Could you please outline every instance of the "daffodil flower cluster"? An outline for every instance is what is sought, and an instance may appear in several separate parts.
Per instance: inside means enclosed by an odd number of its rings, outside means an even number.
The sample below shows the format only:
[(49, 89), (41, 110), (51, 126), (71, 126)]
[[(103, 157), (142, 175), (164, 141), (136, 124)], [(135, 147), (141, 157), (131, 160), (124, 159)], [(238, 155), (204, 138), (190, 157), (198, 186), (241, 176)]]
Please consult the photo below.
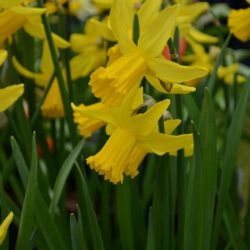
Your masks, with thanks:
[[(144, 103), (142, 88), (139, 88), (144, 77), (157, 91), (167, 94), (187, 94), (195, 90), (195, 88), (182, 84), (189, 81), (204, 77), (207, 73), (206, 68), (197, 66), (191, 67), (182, 65), (166, 59), (162, 54), (168, 40), (172, 37), (181, 17), (185, 12), (179, 3), (160, 10), (161, 0), (147, 0), (143, 3), (136, 5), (129, 0), (114, 0), (111, 6), (110, 15), (104, 23), (91, 19), (87, 24), (87, 30), (90, 21), (100, 33), (88, 32), (83, 36), (78, 37), (79, 41), (97, 44), (98, 38), (118, 41), (108, 52), (109, 59), (106, 66), (102, 61), (103, 66), (96, 69), (90, 76), (89, 84), (94, 95), (101, 100), (97, 103), (87, 106), (83, 104), (78, 106), (71, 104), (74, 111), (74, 119), (77, 124), (81, 134), (86, 137), (90, 137), (98, 128), (106, 126), (106, 132), (110, 137), (102, 149), (96, 155), (86, 158), (89, 166), (110, 181), (114, 183), (122, 182), (125, 174), (133, 177), (137, 175), (139, 166), (148, 153), (154, 153), (158, 155), (168, 154), (175, 155), (178, 150), (183, 149), (187, 155), (191, 155), (193, 146), (193, 134), (170, 135), (179, 124), (181, 120), (164, 120), (165, 131), (160, 133), (158, 124), (170, 103), (168, 99), (157, 103), (147, 108), (146, 113), (137, 112)], [(138, 27), (136, 40), (133, 35)], [(74, 34), (72, 41), (77, 39)], [(134, 26), (137, 19), (137, 27)], [(76, 48), (77, 43), (73, 42)]]

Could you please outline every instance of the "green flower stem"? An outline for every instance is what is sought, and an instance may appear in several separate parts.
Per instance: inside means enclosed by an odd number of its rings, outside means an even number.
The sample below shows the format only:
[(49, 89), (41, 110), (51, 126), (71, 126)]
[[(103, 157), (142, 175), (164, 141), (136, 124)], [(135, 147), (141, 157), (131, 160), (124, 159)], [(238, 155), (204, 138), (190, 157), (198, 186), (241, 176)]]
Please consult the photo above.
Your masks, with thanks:
[[(71, 76), (69, 60), (70, 56), (69, 55), (69, 49), (65, 49), (63, 50), (62, 51), (62, 57), (65, 68), (66, 73), (67, 83), (69, 93), (69, 97), (71, 101), (74, 101), (73, 88), (73, 84)], [(59, 30), (60, 34), (64, 39), (69, 40), (69, 35), (66, 29), (66, 24), (65, 15), (62, 10), (60, 11), (59, 12)]]
[[(44, 26), (46, 35), (48, 42), (51, 55), (55, 70), (55, 72), (58, 82), (63, 102), (65, 112), (65, 116), (69, 127), (69, 129), (71, 140), (74, 145), (77, 141), (77, 137), (75, 125), (74, 125), (70, 102), (66, 89), (61, 71), (54, 43), (52, 37), (51, 33), (51, 29), (47, 18), (45, 14), (42, 15), (42, 19)], [(43, 7), (43, 0), (37, 0), (38, 5), (39, 7)]]

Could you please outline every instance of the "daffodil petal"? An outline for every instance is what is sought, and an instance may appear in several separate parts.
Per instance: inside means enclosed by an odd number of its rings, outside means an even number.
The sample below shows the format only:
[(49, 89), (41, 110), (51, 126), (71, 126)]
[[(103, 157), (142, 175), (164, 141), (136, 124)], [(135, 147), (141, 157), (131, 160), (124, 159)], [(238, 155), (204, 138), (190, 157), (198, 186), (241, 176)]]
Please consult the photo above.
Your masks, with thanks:
[(178, 136), (162, 134), (160, 133), (153, 133), (146, 136), (140, 138), (139, 141), (138, 146), (139, 146), (149, 153), (154, 153), (158, 155), (162, 155), (166, 153), (174, 152), (186, 147), (193, 143), (193, 135), (191, 134), (178, 135)]
[(2, 244), (6, 236), (8, 228), (14, 217), (13, 211), (12, 213), (11, 211), (0, 226), (0, 245)]
[(108, 109), (106, 110), (101, 108), (97, 109), (84, 109), (84, 110), (79, 108), (75, 105), (72, 103), (71, 102), (71, 106), (74, 112), (76, 111), (87, 117), (92, 118), (90, 119), (95, 119), (106, 122), (107, 123), (115, 124), (112, 116), (110, 111)]
[(183, 5), (180, 12), (180, 16), (189, 16), (190, 18), (190, 22), (191, 22), (195, 21), (197, 17), (201, 15), (203, 12), (208, 10), (209, 8), (209, 4), (206, 2), (197, 2), (184, 6)]
[(81, 113), (80, 114), (79, 110), (84, 110), (101, 109), (105, 109), (106, 107), (101, 103), (97, 103), (90, 105), (86, 106), (82, 104), (76, 107), (78, 108), (76, 110), (75, 108), (73, 114), (74, 118), (74, 122), (76, 123), (81, 135), (87, 138), (91, 136), (92, 136), (93, 133), (105, 125), (105, 122), (101, 121), (97, 119), (92, 119), (85, 116)]
[(139, 10), (138, 13), (140, 27), (140, 31), (143, 32), (147, 26), (147, 24), (148, 26), (153, 19), (157, 16), (160, 6), (162, 2), (161, 0), (148, 0), (146, 1), (145, 1)]
[(96, 33), (100, 36), (106, 39), (107, 40), (111, 41), (115, 41), (116, 40), (111, 30), (109, 29), (107, 24), (103, 22), (101, 22), (93, 18), (92, 17), (89, 21), (91, 27), (92, 33), (94, 29)]
[(216, 43), (220, 40), (217, 37), (211, 36), (201, 32), (193, 27), (192, 26), (189, 30), (189, 36), (190, 36), (196, 41), (200, 43)]
[(110, 14), (110, 23), (112, 30), (112, 31), (118, 42), (120, 48), (123, 54), (131, 51), (135, 48), (135, 44), (134, 44), (129, 36), (129, 31), (132, 29), (133, 25), (133, 18), (134, 14), (130, 0), (116, 0), (118, 1), (114, 1)]
[(79, 53), (80, 53), (88, 46), (92, 44), (96, 44), (96, 40), (97, 38), (92, 36), (80, 34), (75, 33), (70, 36), (70, 42), (71, 48), (74, 52)]
[(154, 19), (147, 27), (140, 36), (138, 43), (138, 47), (151, 57), (158, 56), (162, 53), (163, 49), (166, 44), (167, 41), (171, 35), (175, 27), (176, 22), (180, 8), (180, 6), (179, 5), (176, 5), (168, 7), (159, 13)]
[(164, 121), (164, 126), (165, 134), (171, 134), (181, 122), (181, 120), (179, 119), (172, 119)]
[(51, 56), (48, 43), (45, 39), (43, 42), (43, 49), (41, 61), (40, 66), (41, 72), (48, 75), (52, 75), (52, 74), (54, 70), (54, 65)]
[(24, 1), (22, 0), (10, 0), (12, 1), (8, 0), (0, 0), (0, 8), (6, 9), (9, 8), (19, 5)]
[(11, 8), (11, 12), (12, 11), (19, 14), (28, 16), (29, 15), (43, 15), (41, 14), (45, 13), (46, 9), (44, 8), (35, 8), (29, 7), (18, 6)]
[(24, 85), (22, 84), (17, 84), (19, 85), (14, 85), (6, 87), (2, 89), (0, 89), (0, 112), (2, 112), (4, 111), (10, 106), (23, 94), (24, 90)]
[(104, 65), (104, 64), (106, 60), (106, 55), (105, 51), (94, 46), (93, 50), (88, 53), (81, 54), (74, 57), (70, 60), (70, 62), (71, 76), (73, 80), (77, 79), (77, 78), (86, 76), (91, 73), (97, 68), (100, 66)]
[(157, 124), (158, 121), (163, 114), (165, 110), (166, 110), (170, 103), (170, 100), (166, 99), (167, 100), (161, 101), (159, 102), (154, 105), (144, 113), (140, 114), (137, 114), (137, 115), (133, 117), (132, 115), (130, 124), (131, 122), (133, 129), (133, 133), (142, 135), (145, 134), (145, 135), (150, 133), (154, 129)]
[(250, 17), (249, 19), (250, 13), (250, 8), (245, 9), (233, 10), (229, 13), (228, 24), (230, 30), (234, 35), (236, 37), (240, 40), (244, 42), (248, 40), (250, 36), (250, 28), (249, 30), (250, 22)]
[(156, 58), (152, 59), (148, 59), (148, 65), (151, 70), (155, 73), (158, 78), (165, 82), (176, 83), (180, 83), (203, 77), (208, 74), (208, 70), (202, 67), (198, 67), (184, 66), (178, 64), (171, 61), (166, 60), (163, 58)]

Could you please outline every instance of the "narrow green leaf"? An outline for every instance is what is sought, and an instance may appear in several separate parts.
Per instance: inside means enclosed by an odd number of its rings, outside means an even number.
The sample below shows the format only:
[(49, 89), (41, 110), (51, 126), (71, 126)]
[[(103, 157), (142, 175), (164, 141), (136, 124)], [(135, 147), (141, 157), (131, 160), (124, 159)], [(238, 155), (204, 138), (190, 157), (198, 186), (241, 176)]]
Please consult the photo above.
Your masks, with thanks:
[(81, 211), (82, 216), (83, 214), (83, 220), (87, 222), (86, 223), (88, 230), (90, 233), (92, 248), (90, 249), (99, 250), (104, 250), (104, 247), (101, 233), (97, 220), (95, 212), (93, 207), (91, 198), (89, 194), (88, 187), (85, 180), (83, 175), (79, 167), (80, 166), (77, 166), (78, 174), (78, 179), (80, 184), (79, 187), (79, 192), (81, 196), (82, 201), (81, 204), (84, 204), (84, 207), (80, 207)]
[[(52, 38), (52, 33), (50, 25), (47, 17), (46, 14), (42, 14), (42, 19), (44, 26), (44, 28), (49, 47), (50, 52), (54, 67), (55, 71), (56, 78), (57, 78), (60, 91), (62, 98), (64, 108), (65, 112), (65, 117), (69, 126), (69, 130), (71, 139), (73, 144), (76, 144), (77, 140), (76, 126), (75, 125), (73, 121), (72, 111), (71, 109), (70, 100), (66, 90), (66, 85), (65, 85), (59, 61), (57, 54), (56, 48), (54, 42)], [(37, 2), (38, 6), (42, 8), (43, 6), (43, 0), (37, 0)]]
[(201, 166), (202, 170), (201, 177), (200, 175), (201, 180), (202, 200), (200, 209), (202, 213), (202, 218), (200, 222), (198, 231), (201, 235), (199, 245), (197, 246), (199, 249), (208, 250), (210, 249), (211, 239), (213, 220), (215, 201), (216, 192), (217, 184), (217, 174), (218, 170), (217, 159), (216, 133), (216, 121), (213, 102), (210, 94), (208, 90), (209, 89), (205, 89), (205, 93), (203, 105), (202, 112), (200, 119), (201, 142), (203, 150), (203, 162)]
[(250, 83), (250, 78), (248, 78), (247, 82), (243, 88), (235, 111), (233, 115), (232, 120), (227, 135), (225, 153), (223, 158), (222, 171), (221, 175), (219, 191), (218, 195), (217, 208), (215, 216), (214, 228), (213, 233), (213, 240), (212, 249), (215, 250), (220, 232), (222, 217), (225, 206), (227, 196), (230, 186), (235, 165), (235, 162), (237, 153), (237, 149), (240, 141), (242, 130), (243, 124), (245, 117), (248, 102)]
[(27, 186), (29, 172), (28, 171), (27, 165), (24, 158), (22, 153), (21, 152), (20, 148), (16, 141), (14, 137), (11, 137), (11, 144), (13, 155), (17, 168), (19, 174), (24, 188), (26, 188), (26, 184)]
[(83, 138), (76, 146), (72, 151), (63, 164), (57, 176), (54, 187), (53, 192), (53, 197), (52, 197), (50, 206), (50, 210), (52, 214), (54, 213), (57, 206), (63, 190), (65, 184), (68, 176), (74, 165), (74, 163), (82, 149), (85, 142), (85, 141)]
[(184, 101), (185, 105), (186, 109), (187, 108), (189, 116), (190, 116), (191, 120), (193, 120), (196, 126), (198, 126), (200, 117), (200, 111), (197, 104), (196, 103), (192, 95), (190, 94), (186, 95), (183, 95), (182, 97)]
[(71, 235), (72, 249), (75, 250), (83, 250), (80, 247), (80, 240), (79, 229), (78, 224), (76, 218), (74, 214), (70, 214), (70, 227)]
[[(201, 216), (201, 212), (199, 208), (201, 204), (201, 178), (200, 180), (201, 174), (201, 168), (203, 161), (203, 156), (201, 144), (200, 137), (197, 131), (194, 126), (194, 156), (193, 163), (190, 168), (188, 176), (187, 185), (187, 195), (185, 205), (185, 211), (183, 239), (183, 244), (180, 249), (186, 250), (190, 250), (197, 249), (197, 244), (200, 240), (200, 232), (198, 231), (198, 227)], [(177, 241), (182, 240), (178, 238)], [(183, 229), (178, 229), (181, 230)]]
[(79, 242), (80, 246), (80, 249), (83, 250), (88, 250), (86, 240), (86, 238), (84, 234), (83, 225), (83, 221), (81, 211), (78, 205), (75, 206), (77, 206), (78, 220), (79, 235), (80, 243)]
[(57, 225), (53, 219), (52, 218), (46, 203), (40, 193), (41, 192), (37, 192), (36, 207), (36, 211), (35, 215), (36, 217), (37, 225), (40, 229), (45, 239), (51, 250), (59, 250), (57, 249), (63, 250), (67, 250), (66, 243), (65, 245), (64, 240), (58, 229)]
[(135, 249), (134, 246), (134, 237), (132, 219), (133, 221), (131, 207), (132, 207), (131, 200), (131, 191), (130, 186), (128, 180), (125, 179), (122, 184), (118, 184), (116, 187), (116, 211), (118, 222), (120, 232), (121, 242), (123, 250), (131, 250)]
[(31, 168), (30, 172), (27, 186), (22, 210), (21, 215), (18, 234), (17, 239), (16, 248), (17, 250), (28, 249), (29, 247), (30, 242), (31, 238), (30, 239), (33, 223), (33, 219), (35, 204), (37, 189), (37, 179), (38, 165), (37, 152), (35, 134), (33, 134), (32, 147), (32, 151)]
[(154, 233), (153, 221), (152, 214), (152, 207), (150, 207), (148, 215), (148, 228), (147, 239), (147, 243), (146, 250), (155, 250)]

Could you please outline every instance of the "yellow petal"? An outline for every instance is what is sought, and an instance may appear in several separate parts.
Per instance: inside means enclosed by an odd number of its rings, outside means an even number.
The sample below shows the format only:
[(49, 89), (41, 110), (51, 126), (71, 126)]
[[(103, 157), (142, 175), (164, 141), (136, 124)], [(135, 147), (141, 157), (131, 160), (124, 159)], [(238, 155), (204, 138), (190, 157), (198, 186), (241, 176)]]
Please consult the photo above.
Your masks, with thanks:
[(188, 86), (182, 84), (178, 84), (174, 83), (160, 81), (157, 77), (153, 72), (148, 71), (146, 75), (146, 78), (148, 81), (154, 88), (163, 93), (180, 94), (187, 94), (196, 90), (196, 88)]
[(111, 8), (113, 1), (114, 0), (93, 0), (94, 4), (101, 8), (103, 8), (107, 9)]
[(115, 124), (115, 123), (112, 116), (110, 111), (108, 108), (106, 109), (103, 108), (103, 106), (93, 106), (93, 108), (89, 109), (83, 109), (76, 106), (72, 103), (71, 106), (74, 112), (77, 112), (83, 116), (90, 118), (90, 119), (102, 121), (106, 123), (108, 123)]
[(107, 40), (111, 41), (115, 41), (116, 40), (112, 32), (108, 26), (108, 24), (103, 21), (102, 22), (97, 20), (93, 18), (92, 17), (89, 21), (89, 27), (91, 31), (92, 34), (93, 32), (93, 31), (100, 36), (106, 39)]
[(57, 48), (65, 49), (70, 47), (70, 43), (61, 37), (54, 33), (52, 33), (52, 37), (56, 47)]
[(47, 40), (44, 40), (43, 43), (43, 48), (41, 61), (40, 66), (40, 68), (42, 72), (43, 73), (50, 76), (53, 73), (54, 69), (54, 65), (51, 56), (48, 43)]
[(163, 114), (165, 110), (166, 110), (170, 103), (170, 100), (166, 99), (167, 100), (161, 101), (159, 102), (154, 105), (144, 113), (133, 116), (132, 115), (130, 123), (131, 125), (131, 131), (136, 135), (146, 135), (150, 133), (154, 130), (158, 123), (158, 121)]
[(148, 55), (152, 57), (157, 56), (161, 54), (166, 43), (169, 38), (174, 30), (180, 7), (179, 5), (176, 5), (168, 7), (167, 8), (160, 12), (157, 16), (147, 27), (140, 36), (139, 39), (138, 44), (138, 48), (142, 50)]
[(121, 129), (116, 129), (112, 134), (102, 149), (95, 155), (87, 158), (87, 162), (91, 168), (98, 172), (99, 174), (104, 175), (104, 178), (107, 179), (115, 184), (123, 181), (123, 175), (126, 168), (128, 164), (128, 161), (131, 157), (136, 142), (136, 138), (126, 131)]
[(16, 69), (19, 74), (25, 77), (30, 79), (34, 79), (37, 85), (42, 86), (40, 87), (45, 87), (49, 83), (50, 75), (48, 75), (41, 73), (34, 73), (25, 68), (19, 63), (15, 57), (13, 57), (12, 60), (13, 65), (15, 69)]
[(9, 37), (21, 28), (22, 28), (26, 21), (26, 20), (25, 16), (20, 15), (12, 11), (8, 10), (7, 10), (0, 13), (0, 31), (1, 29), (0, 36), (0, 44), (1, 44)]
[(6, 60), (8, 53), (6, 50), (0, 50), (0, 65), (2, 65), (5, 60)]
[(198, 78), (200, 78), (206, 76), (208, 72), (208, 70), (202, 67), (195, 67), (183, 66), (178, 64), (171, 61), (166, 60), (163, 58), (156, 58), (148, 60), (148, 65), (151, 70), (155, 73), (158, 78), (165, 82), (176, 83), (180, 83)]
[(78, 34), (75, 33), (70, 36), (70, 42), (71, 48), (74, 52), (79, 53), (80, 53), (86, 49), (86, 46), (90, 46), (91, 45), (96, 44), (97, 38), (93, 36)]
[(181, 7), (180, 16), (187, 16), (189, 17), (189, 21), (191, 22), (195, 21), (197, 17), (201, 15), (203, 12), (208, 10), (209, 8), (209, 4), (206, 2), (196, 2), (198, 3), (193, 3), (186, 6), (183, 6)]
[(14, 85), (6, 87), (2, 89), (0, 89), (0, 112), (2, 112), (4, 111), (10, 106), (23, 94), (24, 90), (24, 85), (22, 84), (17, 84), (19, 85)]
[(43, 116), (45, 117), (52, 118), (62, 118), (64, 115), (64, 108), (60, 91), (57, 80), (54, 80), (54, 81), (51, 86), (47, 95), (41, 108)]
[(138, 144), (139, 146), (149, 153), (154, 153), (158, 155), (164, 155), (162, 154), (178, 151), (178, 150), (188, 146), (193, 143), (193, 135), (191, 134), (178, 135), (178, 136), (162, 134), (158, 133), (152, 133), (152, 134), (140, 138)]
[(110, 14), (110, 23), (112, 30), (113, 33), (118, 42), (120, 48), (123, 54), (131, 51), (135, 48), (135, 44), (134, 44), (129, 36), (129, 31), (132, 30), (133, 24), (133, 20), (134, 14), (130, 0), (117, 0), (113, 2), (112, 8)]
[(11, 8), (11, 12), (12, 11), (18, 14), (23, 15), (28, 17), (30, 15), (43, 15), (41, 14), (45, 13), (46, 9), (44, 8), (38, 8), (26, 7), (19, 6)]
[(172, 119), (164, 121), (164, 129), (166, 134), (171, 134), (181, 122), (181, 120), (179, 119)]
[(95, 69), (105, 64), (106, 58), (106, 54), (105, 50), (101, 49), (100, 50), (97, 46), (93, 46), (93, 48), (86, 52), (77, 56), (73, 57), (70, 61), (71, 76), (73, 80), (77, 79), (77, 78), (86, 76), (93, 72)]
[(23, 2), (25, 1), (23, 0), (10, 0), (12, 1), (8, 0), (0, 0), (0, 8), (6, 9), (9, 8), (13, 7), (17, 5), (19, 5)]
[(189, 31), (188, 35), (190, 36), (196, 41), (200, 43), (215, 43), (219, 41), (219, 39), (217, 37), (211, 36), (201, 32), (193, 27), (192, 26), (189, 30)]
[(140, 32), (143, 32), (150, 23), (152, 21), (153, 21), (156, 16), (157, 16), (162, 0), (148, 0), (144, 2), (144, 3), (141, 7), (138, 12), (139, 22), (140, 28)]
[(130, 155), (130, 158), (128, 159), (128, 163), (125, 169), (124, 168), (124, 173), (127, 175), (131, 176), (133, 179), (139, 173), (138, 169), (141, 163), (147, 154), (147, 152), (143, 151), (143, 150), (135, 146), (133, 149), (133, 150)]
[(91, 74), (90, 79), (89, 85), (92, 87), (92, 91), (96, 97), (101, 98), (102, 102), (106, 105), (111, 106), (115, 106), (119, 105), (122, 101), (125, 95), (135, 86), (139, 86), (140, 82), (144, 75), (146, 71), (146, 61), (142, 54), (138, 51), (134, 51), (134, 52), (124, 55), (114, 62), (105, 68), (101, 67)]
[(79, 110), (89, 110), (102, 109), (106, 109), (106, 107), (101, 103), (98, 103), (94, 104), (86, 106), (82, 104), (76, 107), (77, 106), (72, 105), (73, 110), (74, 122), (76, 123), (81, 135), (87, 138), (91, 136), (92, 136), (92, 134), (105, 125), (105, 122), (97, 119), (93, 119), (89, 118), (88, 117), (83, 115)]
[(14, 217), (13, 211), (12, 213), (11, 211), (0, 226), (0, 245), (2, 244), (6, 236), (8, 228)]
[(236, 37), (240, 40), (244, 42), (245, 42), (249, 39), (250, 35), (250, 28), (249, 30), (250, 24), (250, 8), (248, 8), (246, 9), (234, 10), (230, 12), (228, 20), (228, 25), (230, 30), (234, 35)]

